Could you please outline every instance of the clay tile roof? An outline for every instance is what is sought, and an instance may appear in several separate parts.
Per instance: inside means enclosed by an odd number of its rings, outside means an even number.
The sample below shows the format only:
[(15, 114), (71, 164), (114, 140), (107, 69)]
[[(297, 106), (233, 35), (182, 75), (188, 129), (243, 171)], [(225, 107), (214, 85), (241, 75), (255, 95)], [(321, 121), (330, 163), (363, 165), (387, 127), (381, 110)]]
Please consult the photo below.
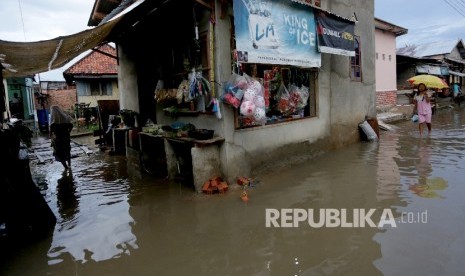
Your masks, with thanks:
[[(117, 60), (114, 58), (101, 53), (96, 51), (89, 52), (89, 54), (78, 61), (62, 73), (65, 75), (71, 76), (82, 75), (92, 75), (96, 76), (101, 75), (117, 75)], [(98, 47), (98, 50), (109, 54), (116, 57), (116, 49), (107, 44)]]

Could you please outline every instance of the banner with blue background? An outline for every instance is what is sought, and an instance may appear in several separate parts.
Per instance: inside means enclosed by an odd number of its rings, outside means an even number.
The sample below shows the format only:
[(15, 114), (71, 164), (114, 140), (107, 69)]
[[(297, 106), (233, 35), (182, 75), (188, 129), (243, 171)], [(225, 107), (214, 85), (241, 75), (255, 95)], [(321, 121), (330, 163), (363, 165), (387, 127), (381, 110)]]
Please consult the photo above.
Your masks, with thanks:
[(321, 67), (321, 55), (317, 50), (317, 42), (316, 27), (313, 9), (303, 5), (286, 0), (234, 0), (234, 18), (236, 42), (236, 46), (239, 62), (270, 64), (290, 65), (302, 67)]

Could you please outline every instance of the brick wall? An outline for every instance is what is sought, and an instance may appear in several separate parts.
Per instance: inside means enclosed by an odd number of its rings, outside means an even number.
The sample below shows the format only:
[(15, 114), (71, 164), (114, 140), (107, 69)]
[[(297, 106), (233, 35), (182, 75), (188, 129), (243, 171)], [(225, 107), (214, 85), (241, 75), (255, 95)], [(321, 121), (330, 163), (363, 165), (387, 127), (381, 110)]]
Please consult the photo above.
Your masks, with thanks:
[(393, 106), (397, 104), (397, 91), (377, 91), (376, 94), (376, 106)]
[[(69, 87), (68, 89), (64, 89), (52, 90), (43, 91), (43, 93), (48, 95), (46, 106), (48, 110), (52, 105), (56, 105), (60, 106), (63, 110), (68, 111), (72, 110), (74, 106), (75, 103), (77, 103), (77, 91), (75, 87)], [(37, 100), (35, 101), (36, 109), (41, 109)]]

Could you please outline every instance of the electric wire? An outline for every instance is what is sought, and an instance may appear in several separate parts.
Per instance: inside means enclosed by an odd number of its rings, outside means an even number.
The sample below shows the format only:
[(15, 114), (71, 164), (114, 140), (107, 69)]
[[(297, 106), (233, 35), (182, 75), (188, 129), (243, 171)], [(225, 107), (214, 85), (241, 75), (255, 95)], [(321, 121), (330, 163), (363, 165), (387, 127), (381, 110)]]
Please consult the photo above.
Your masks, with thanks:
[(25, 28), (24, 20), (22, 10), (21, 0), (18, 0), (19, 8), (20, 12), (20, 16), (22, 25), (22, 29), (25, 43), (27, 41), (26, 37)]
[(465, 8), (465, 0), (459, 0), (458, 3), (460, 5)]
[[(462, 10), (459, 5), (458, 7), (457, 4), (458, 6), (457, 2), (452, 1), (448, 0), (444, 0), (444, 2), (446, 2), (449, 6), (460, 14), (465, 17), (465, 8)], [(459, 1), (462, 2), (463, 4), (463, 1)], [(452, 4), (453, 3), (455, 4)]]

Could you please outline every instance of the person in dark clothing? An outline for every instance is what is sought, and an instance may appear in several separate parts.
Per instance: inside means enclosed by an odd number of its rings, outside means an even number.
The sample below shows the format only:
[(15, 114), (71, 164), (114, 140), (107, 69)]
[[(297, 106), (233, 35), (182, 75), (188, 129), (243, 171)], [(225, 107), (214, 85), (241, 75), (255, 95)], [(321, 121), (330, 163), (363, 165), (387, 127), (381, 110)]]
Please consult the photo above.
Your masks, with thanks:
[(19, 97), (18, 93), (15, 92), (13, 97), (10, 101), (10, 108), (11, 116), (15, 118), (18, 118), (22, 119), (23, 117), (22, 101)]
[(71, 167), (71, 144), (70, 133), (73, 127), (72, 118), (68, 115), (58, 106), (55, 105), (51, 107), (51, 113), (50, 128), (49, 135), (52, 141), (53, 153), (55, 157), (55, 160), (61, 162), (66, 170)]

